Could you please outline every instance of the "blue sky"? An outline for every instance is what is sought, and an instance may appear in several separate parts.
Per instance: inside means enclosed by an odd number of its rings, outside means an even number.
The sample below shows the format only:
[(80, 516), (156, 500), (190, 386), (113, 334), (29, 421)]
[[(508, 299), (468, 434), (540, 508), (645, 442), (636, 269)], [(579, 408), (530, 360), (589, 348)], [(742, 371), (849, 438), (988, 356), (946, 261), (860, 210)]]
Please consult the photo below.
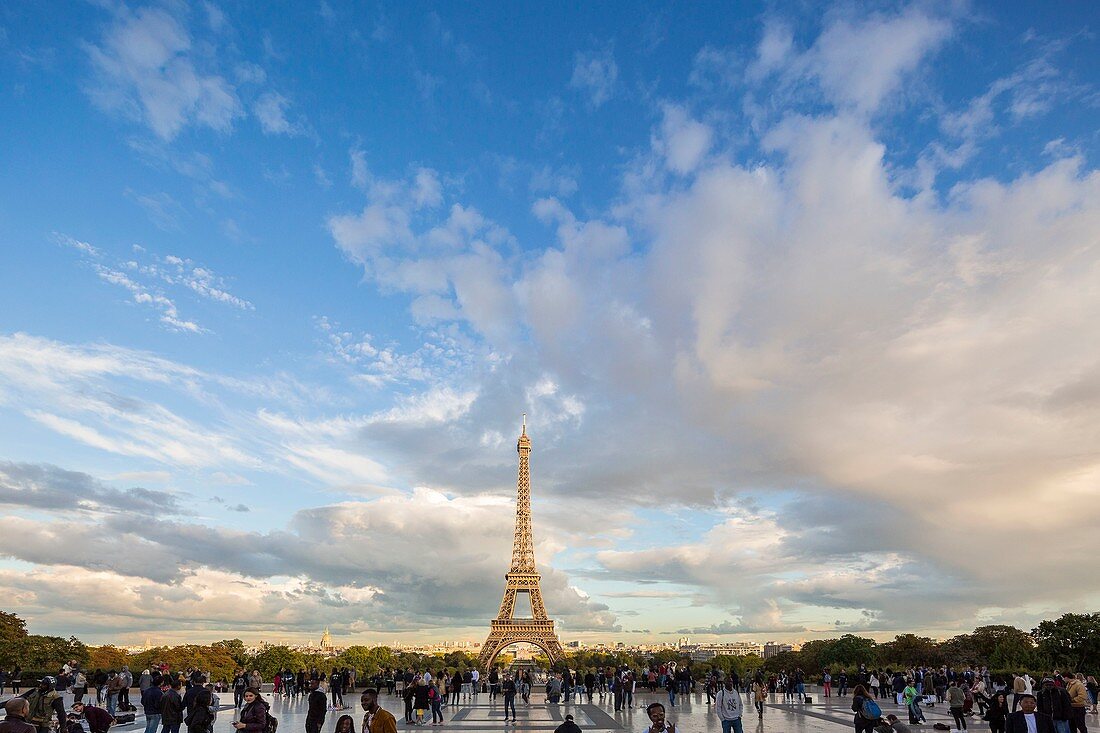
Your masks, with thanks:
[[(479, 638), (496, 608), (509, 548), (518, 416), (530, 415), (538, 540), (548, 606), (567, 638), (664, 639), (674, 635), (798, 639), (852, 631), (884, 637), (915, 630), (942, 637), (984, 622), (1020, 623), (1098, 602), (1063, 570), (1067, 557), (1100, 549), (1083, 529), (1094, 519), (1100, 354), (1091, 335), (1100, 300), (1097, 13), (1092, 3), (747, 5), (720, 3), (559, 6), (301, 3), (275, 12), (263, 4), (94, 2), (57, 9), (16, 2), (0, 14), (0, 498), (0, 586), (35, 629), (103, 641), (163, 638), (308, 638), (328, 624), (339, 639)], [(1020, 547), (1005, 530), (1040, 505), (1044, 518)], [(1034, 578), (982, 561), (1022, 552), (1033, 560)], [(56, 578), (89, 586), (76, 603), (50, 597)], [(126, 592), (110, 604), (90, 590), (105, 584)], [(172, 622), (150, 618), (148, 608), (172, 608)]]

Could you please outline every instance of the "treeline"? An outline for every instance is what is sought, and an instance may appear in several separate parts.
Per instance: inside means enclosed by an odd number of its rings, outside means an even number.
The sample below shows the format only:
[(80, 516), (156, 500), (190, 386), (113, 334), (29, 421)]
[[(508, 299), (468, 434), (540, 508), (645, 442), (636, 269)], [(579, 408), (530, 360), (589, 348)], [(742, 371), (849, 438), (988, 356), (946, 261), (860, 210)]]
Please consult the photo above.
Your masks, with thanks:
[[(1066, 614), (1055, 620), (1043, 621), (1029, 633), (1007, 625), (980, 626), (972, 632), (941, 641), (913, 634), (902, 634), (885, 643), (847, 633), (839, 638), (806, 642), (799, 652), (786, 653), (764, 660), (756, 656), (723, 656), (692, 666), (699, 670), (717, 668), (743, 676), (761, 669), (767, 672), (800, 668), (812, 675), (827, 668), (834, 672), (866, 665), (870, 668), (906, 668), (919, 665), (984, 666), (1001, 673), (1028, 671), (1037, 676), (1056, 667), (1094, 674), (1100, 672), (1100, 613), (1086, 614)], [(432, 655), (398, 651), (385, 647), (351, 646), (335, 657), (306, 653), (283, 646), (270, 646), (253, 655), (238, 638), (205, 645), (164, 646), (132, 654), (111, 645), (89, 647), (77, 639), (28, 634), (23, 620), (13, 614), (0, 612), (0, 667), (10, 669), (18, 663), (25, 671), (28, 679), (35, 674), (54, 673), (67, 661), (76, 660), (87, 669), (118, 669), (124, 664), (137, 673), (155, 664), (166, 663), (173, 670), (196, 668), (211, 672), (214, 679), (230, 679), (235, 668), (258, 669), (266, 681), (279, 670), (319, 669), (328, 672), (333, 667), (348, 667), (367, 677), (387, 669), (444, 669), (449, 671), (476, 666), (477, 657), (461, 651)], [(673, 649), (645, 655), (616, 651), (575, 650), (556, 666), (579, 670), (625, 665), (637, 669), (671, 661), (691, 665), (690, 658)]]

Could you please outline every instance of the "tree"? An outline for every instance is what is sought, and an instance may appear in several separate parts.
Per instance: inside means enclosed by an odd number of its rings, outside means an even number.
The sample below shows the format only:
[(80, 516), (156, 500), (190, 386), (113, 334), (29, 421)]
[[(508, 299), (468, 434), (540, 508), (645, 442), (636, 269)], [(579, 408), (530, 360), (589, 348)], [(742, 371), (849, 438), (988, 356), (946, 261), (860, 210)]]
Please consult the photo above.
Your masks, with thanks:
[(1034, 649), (1034, 641), (1028, 633), (1008, 625), (987, 625), (975, 629), (972, 633), (958, 635), (944, 642), (940, 646), (944, 661), (955, 666), (972, 665), (984, 665), (1000, 669), (1013, 669), (1015, 666), (1002, 667), (992, 662), (991, 658), (997, 648), (1002, 646), (1002, 656), (1012, 650), (1012, 654), (1022, 653), (1026, 649)]
[(879, 646), (877, 656), (881, 665), (898, 665), (904, 667), (911, 667), (921, 665), (939, 665), (942, 660), (942, 653), (938, 645), (933, 639), (913, 634), (902, 634), (896, 636), (894, 640)]
[(304, 655), (285, 646), (268, 646), (257, 655), (254, 661), (254, 666), (261, 674), (265, 680), (271, 679), (275, 673), (288, 669), (294, 670), (303, 669), (311, 666), (307, 661)]
[(127, 665), (130, 661), (129, 654), (123, 650), (111, 645), (106, 645), (102, 646), (89, 648), (89, 655), (88, 666), (93, 669), (97, 668), (105, 670), (119, 670), (123, 665)]
[(214, 642), (211, 646), (212, 649), (223, 651), (226, 654), (233, 660), (235, 664), (242, 668), (250, 667), (252, 659), (241, 640), (235, 638)]
[(28, 635), (24, 641), (20, 654), (23, 668), (29, 671), (55, 673), (66, 663), (73, 659), (85, 665), (89, 658), (88, 648), (75, 637), (66, 638), (54, 636)]
[(1055, 620), (1042, 621), (1032, 632), (1032, 636), (1037, 642), (1040, 651), (1049, 657), (1054, 664), (1071, 666), (1072, 671), (1087, 671), (1092, 672), (1100, 669), (1100, 613), (1082, 614), (1067, 613)]
[(0, 612), (0, 667), (9, 668), (15, 664), (21, 662), (20, 656), (27, 636), (25, 621), (17, 615), (5, 612)]

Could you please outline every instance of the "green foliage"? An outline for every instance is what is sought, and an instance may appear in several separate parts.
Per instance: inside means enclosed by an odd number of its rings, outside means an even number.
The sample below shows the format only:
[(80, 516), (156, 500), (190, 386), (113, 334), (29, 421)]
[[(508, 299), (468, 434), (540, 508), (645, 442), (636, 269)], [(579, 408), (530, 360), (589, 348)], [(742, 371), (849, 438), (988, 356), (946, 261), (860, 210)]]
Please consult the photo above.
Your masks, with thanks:
[(54, 673), (69, 661), (74, 660), (86, 664), (89, 658), (89, 650), (85, 645), (74, 637), (67, 638), (52, 636), (29, 635), (23, 641), (19, 653), (20, 663), (24, 669), (45, 672)]
[(26, 629), (25, 621), (14, 614), (0, 611), (0, 667), (8, 668), (21, 661), (20, 657), (23, 645), (28, 635)]
[(246, 650), (244, 643), (239, 639), (235, 639), (217, 641), (212, 644), (210, 648), (222, 651), (230, 657), (239, 668), (252, 668), (252, 657)]
[(1084, 614), (1067, 613), (1055, 620), (1042, 621), (1031, 634), (1038, 643), (1039, 651), (1050, 659), (1054, 664), (1070, 668), (1074, 671), (1093, 673), (1100, 670), (1100, 613)]
[(942, 663), (943, 655), (936, 641), (931, 638), (910, 634), (903, 634), (895, 637), (893, 641), (880, 645), (876, 651), (876, 659), (881, 666), (910, 667), (923, 664), (936, 666)]
[(118, 670), (123, 666), (130, 663), (130, 656), (128, 652), (111, 645), (107, 645), (96, 647), (90, 647), (88, 665), (89, 669)]

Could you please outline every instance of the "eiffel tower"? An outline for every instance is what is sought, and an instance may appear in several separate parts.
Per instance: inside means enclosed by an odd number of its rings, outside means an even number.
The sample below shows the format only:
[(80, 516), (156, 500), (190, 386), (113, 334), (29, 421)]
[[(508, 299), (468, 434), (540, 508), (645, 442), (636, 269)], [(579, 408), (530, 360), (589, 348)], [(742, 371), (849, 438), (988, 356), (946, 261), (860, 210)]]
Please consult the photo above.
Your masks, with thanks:
[[(506, 588), (497, 618), (492, 620), (490, 633), (482, 647), (479, 659), (481, 669), (488, 671), (499, 652), (511, 644), (522, 642), (533, 644), (545, 652), (552, 664), (563, 657), (563, 651), (554, 629), (554, 622), (547, 617), (541, 594), (540, 577), (535, 564), (531, 522), (529, 457), (531, 452), (531, 442), (526, 433), (526, 422), (524, 414), (523, 428), (516, 447), (519, 455), (516, 519), (511, 567), (506, 576)], [(528, 618), (514, 617), (517, 595), (525, 592), (529, 597), (532, 616)]]

